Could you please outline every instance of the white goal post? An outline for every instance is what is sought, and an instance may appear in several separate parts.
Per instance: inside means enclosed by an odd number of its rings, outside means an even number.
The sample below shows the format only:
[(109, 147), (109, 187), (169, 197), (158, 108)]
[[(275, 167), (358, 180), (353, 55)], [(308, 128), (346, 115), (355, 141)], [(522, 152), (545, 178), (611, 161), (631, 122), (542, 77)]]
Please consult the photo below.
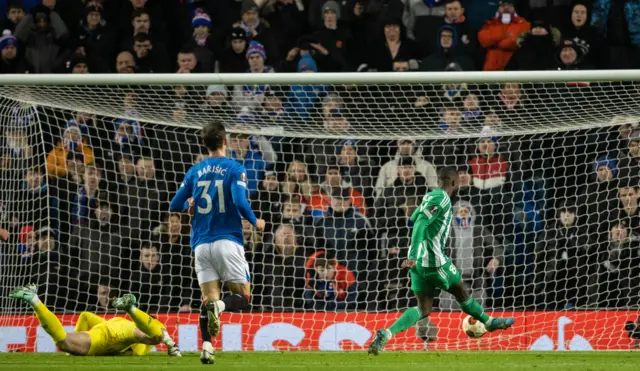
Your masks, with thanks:
[(159, 316), (184, 351), (198, 349), (199, 288), (195, 282), (188, 215), (169, 213), (168, 203), (191, 165), (203, 157), (199, 128), (215, 119), (226, 124), (229, 155), (246, 166), (252, 209), (268, 223), (264, 235), (246, 227), (245, 246), (253, 287), (250, 309), (223, 316), (222, 336), (214, 347), (224, 350), (361, 350), (376, 329), (390, 325), (404, 309), (415, 305), (405, 261), (410, 242), (409, 217), (426, 192), (438, 186), (438, 170), (454, 166), (460, 174), (460, 189), (454, 196), (451, 234), (444, 250), (458, 268), (470, 293), (492, 314), (516, 316), (516, 327), (504, 333), (471, 340), (460, 329), (464, 315), (450, 295), (438, 292), (431, 317), (389, 343), (393, 350), (617, 350), (635, 347), (631, 323), (639, 324), (640, 290), (640, 71), (584, 71), (288, 74), (0, 75), (0, 229), (8, 231), (8, 239), (0, 244), (0, 351), (52, 351), (56, 349), (26, 307), (6, 296), (13, 287), (37, 282), (41, 299), (69, 327), (83, 310), (109, 316), (117, 314), (107, 306), (109, 297), (129, 291), (138, 295), (141, 308)]

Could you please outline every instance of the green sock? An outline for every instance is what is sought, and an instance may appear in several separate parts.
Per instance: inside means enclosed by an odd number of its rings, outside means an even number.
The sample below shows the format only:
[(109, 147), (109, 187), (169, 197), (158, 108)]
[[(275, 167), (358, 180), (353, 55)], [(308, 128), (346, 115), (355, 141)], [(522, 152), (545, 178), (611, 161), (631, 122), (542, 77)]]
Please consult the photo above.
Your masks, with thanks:
[(484, 311), (480, 305), (476, 300), (470, 297), (463, 302), (458, 303), (463, 311), (467, 314), (478, 320), (485, 325), (490, 318)]
[(390, 326), (388, 330), (394, 335), (407, 329), (413, 326), (423, 317), (422, 313), (418, 307), (413, 307), (408, 309)]

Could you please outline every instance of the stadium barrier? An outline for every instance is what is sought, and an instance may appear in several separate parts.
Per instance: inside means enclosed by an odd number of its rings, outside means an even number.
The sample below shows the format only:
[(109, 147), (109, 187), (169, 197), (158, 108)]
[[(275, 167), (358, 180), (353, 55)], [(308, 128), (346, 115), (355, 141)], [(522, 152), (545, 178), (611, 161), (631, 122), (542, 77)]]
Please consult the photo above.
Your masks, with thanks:
[[(581, 311), (575, 312), (557, 311), (513, 313), (518, 319), (515, 326), (500, 336), (488, 334), (479, 339), (470, 339), (458, 328), (465, 314), (456, 312), (433, 313), (430, 318), (438, 330), (436, 340), (429, 343), (429, 350), (445, 351), (454, 350), (497, 350), (578, 351), (601, 350), (629, 350), (634, 348), (634, 343), (625, 329), (626, 322), (631, 321), (635, 322), (639, 313), (635, 311)], [(390, 325), (399, 313), (256, 313), (252, 314), (231, 314), (224, 316), (221, 335), (214, 343), (215, 348), (225, 351), (282, 351), (287, 350), (310, 351), (362, 351), (377, 328)], [(22, 325), (0, 327), (0, 351), (41, 352), (55, 352), (55, 347), (51, 339), (39, 326), (35, 316), (14, 316), (13, 321)], [(199, 345), (198, 314), (160, 314), (157, 318), (166, 324), (168, 330), (184, 351), (196, 351)], [(386, 349), (397, 351), (418, 351), (424, 349), (424, 342), (416, 336), (415, 328), (394, 337)], [(68, 331), (72, 331), (78, 315), (61, 315), (60, 319)]]

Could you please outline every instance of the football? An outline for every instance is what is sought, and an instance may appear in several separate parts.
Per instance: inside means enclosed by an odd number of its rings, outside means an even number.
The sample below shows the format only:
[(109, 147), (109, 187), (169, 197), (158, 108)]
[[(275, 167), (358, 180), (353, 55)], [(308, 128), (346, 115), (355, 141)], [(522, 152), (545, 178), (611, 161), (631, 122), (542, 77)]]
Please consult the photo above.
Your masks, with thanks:
[(475, 338), (479, 338), (483, 336), (487, 331), (483, 323), (475, 319), (470, 316), (464, 318), (462, 325), (463, 331), (470, 337)]

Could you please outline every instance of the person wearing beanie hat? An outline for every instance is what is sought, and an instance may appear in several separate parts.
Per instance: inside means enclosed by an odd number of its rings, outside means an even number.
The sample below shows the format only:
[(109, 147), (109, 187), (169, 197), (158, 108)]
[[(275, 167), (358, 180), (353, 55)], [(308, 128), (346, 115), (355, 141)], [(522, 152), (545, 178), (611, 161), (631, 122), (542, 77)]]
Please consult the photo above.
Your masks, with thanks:
[(340, 6), (336, 1), (332, 0), (328, 0), (322, 5), (322, 9), (323, 19), (326, 23), (326, 13), (330, 12), (331, 14), (332, 12), (335, 17), (336, 22), (340, 20), (341, 12)]
[(260, 7), (258, 6), (254, 0), (242, 0), (241, 9), (241, 13), (240, 11), (241, 16), (245, 15), (247, 13), (256, 13), (256, 16), (259, 16)]
[(74, 54), (71, 58), (66, 64), (66, 72), (74, 74), (84, 74), (89, 73), (88, 61), (86, 57), (80, 54)]
[(219, 67), (221, 73), (241, 73), (246, 72), (249, 68), (248, 62), (246, 56), (247, 48), (248, 44), (246, 31), (240, 27), (232, 28), (227, 37), (225, 49), (222, 52), (219, 57)]
[(246, 57), (249, 63), (250, 71), (253, 73), (260, 73), (265, 72), (265, 65), (267, 58), (266, 52), (264, 46), (260, 43), (256, 41), (251, 41), (249, 45), (246, 53)]
[(264, 46), (260, 43), (256, 41), (251, 41), (247, 50), (246, 55), (246, 59), (250, 59), (251, 56), (255, 54), (259, 55), (262, 59), (263, 65), (265, 61), (266, 63), (267, 58), (266, 53)]
[(5, 30), (0, 38), (0, 73), (25, 73), (28, 69), (25, 62), (18, 54), (18, 40), (12, 35), (10, 30)]
[(213, 28), (212, 27), (212, 22), (210, 17), (207, 13), (201, 12), (196, 12), (196, 13), (192, 20), (191, 24), (192, 28), (197, 29), (195, 28), (203, 26), (209, 29)]
[(600, 156), (597, 160), (594, 165), (594, 171), (597, 175), (598, 181), (608, 181), (616, 177), (618, 171), (616, 161), (605, 156)]
[(351, 31), (344, 25), (339, 22), (341, 14), (341, 9), (337, 2), (331, 0), (326, 2), (322, 6), (318, 5), (318, 13), (314, 13), (321, 17), (313, 23), (319, 23), (319, 26), (313, 34), (301, 37), (296, 40), (296, 48), (292, 49), (287, 56), (287, 61), (291, 62), (289, 70), (294, 71), (296, 67), (296, 58), (310, 52), (318, 64), (318, 70), (326, 72), (339, 72), (351, 70), (350, 64), (351, 56), (350, 52), (353, 47)]
[[(229, 33), (228, 38), (229, 42), (236, 41), (243, 41), (245, 45), (246, 45), (248, 38), (247, 32), (242, 28), (240, 27), (233, 27)], [(244, 45), (243, 48), (244, 50)]]
[(209, 85), (207, 88), (206, 92), (206, 96), (208, 97), (213, 95), (220, 96), (225, 98), (228, 96), (228, 92), (226, 86), (224, 85)]
[(92, 3), (85, 8), (85, 18), (82, 23), (87, 29), (94, 30), (100, 26), (104, 26), (106, 23), (102, 18), (103, 8), (101, 4), (97, 3)]
[(193, 30), (192, 39), (189, 44), (188, 47), (193, 50), (197, 64), (197, 68), (190, 69), (191, 72), (204, 72), (214, 72), (216, 59), (214, 41), (211, 35), (212, 22), (210, 16), (204, 12), (198, 9), (192, 21), (192, 26)]
[[(256, 112), (259, 112), (261, 104), (264, 100), (264, 95), (268, 88), (268, 85), (261, 85), (251, 84), (249, 85), (238, 85), (234, 86), (233, 103), (239, 111), (240, 109), (246, 108)], [(274, 71), (271, 67), (265, 66), (266, 51), (263, 45), (256, 41), (251, 41), (247, 50), (246, 55), (247, 61), (249, 65), (249, 73), (269, 73)]]
[[(106, 62), (111, 60), (116, 52), (116, 44), (115, 35), (112, 31), (112, 27), (105, 20), (103, 16), (103, 7), (99, 2), (88, 2), (84, 10), (84, 17), (81, 21), (78, 27), (72, 36), (71, 47), (72, 54), (82, 54), (88, 60), (84, 63), (89, 66), (92, 72), (100, 71), (105, 72), (110, 69)], [(69, 59), (67, 63), (61, 66), (61, 71), (65, 73), (71, 72), (72, 68), (69, 67)]]
[(198, 46), (202, 46), (206, 45), (208, 38), (209, 38), (212, 26), (212, 22), (210, 16), (203, 12), (197, 12), (193, 19), (191, 24), (193, 29), (193, 36), (195, 41)]
[(605, 38), (596, 27), (590, 24), (591, 15), (590, 12), (591, 1), (579, 0), (574, 0), (569, 21), (560, 23), (565, 26), (561, 28), (562, 38), (574, 40), (577, 46), (581, 49), (580, 53), (583, 57), (584, 64), (593, 66), (598, 69), (605, 69), (608, 65), (609, 53), (607, 49)]
[(560, 44), (557, 49), (556, 59), (557, 63), (557, 70), (562, 70), (594, 69), (593, 67), (584, 64), (582, 52), (583, 48), (577, 45), (576, 41), (571, 39), (565, 39)]

